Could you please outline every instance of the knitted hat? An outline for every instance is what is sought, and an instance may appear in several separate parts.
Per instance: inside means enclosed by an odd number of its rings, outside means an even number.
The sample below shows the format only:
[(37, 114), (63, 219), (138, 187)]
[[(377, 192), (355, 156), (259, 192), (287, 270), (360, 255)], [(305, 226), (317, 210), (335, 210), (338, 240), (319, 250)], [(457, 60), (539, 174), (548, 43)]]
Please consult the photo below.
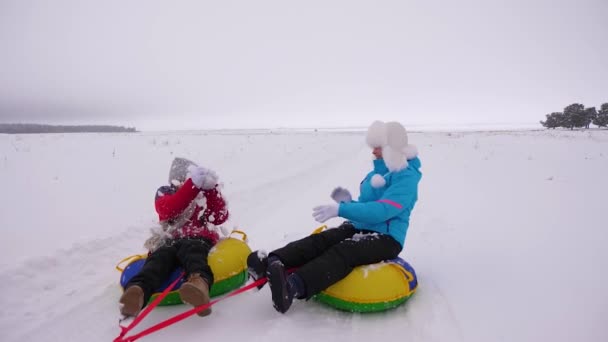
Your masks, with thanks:
[(183, 183), (187, 178), (188, 170), (187, 170), (189, 166), (197, 166), (197, 164), (185, 158), (176, 157), (173, 161), (170, 168), (169, 175), (169, 184), (173, 184), (174, 180), (180, 182), (178, 183)]

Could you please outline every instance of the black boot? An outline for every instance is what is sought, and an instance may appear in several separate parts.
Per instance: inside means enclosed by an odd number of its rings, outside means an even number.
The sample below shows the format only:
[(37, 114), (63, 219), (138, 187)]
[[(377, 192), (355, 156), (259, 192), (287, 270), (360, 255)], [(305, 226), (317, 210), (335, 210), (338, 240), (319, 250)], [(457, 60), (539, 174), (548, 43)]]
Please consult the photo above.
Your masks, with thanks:
[[(250, 277), (255, 281), (256, 281), (266, 276), (267, 269), (268, 263), (268, 259), (265, 253), (258, 251), (254, 251), (249, 255), (247, 259), (248, 271)], [(259, 290), (266, 284), (264, 283), (257, 286)]]
[(271, 288), (273, 305), (276, 310), (281, 313), (285, 313), (290, 307), (294, 298), (306, 298), (306, 290), (302, 279), (296, 273), (287, 276), (283, 263), (277, 260), (270, 263), (268, 267), (268, 280)]

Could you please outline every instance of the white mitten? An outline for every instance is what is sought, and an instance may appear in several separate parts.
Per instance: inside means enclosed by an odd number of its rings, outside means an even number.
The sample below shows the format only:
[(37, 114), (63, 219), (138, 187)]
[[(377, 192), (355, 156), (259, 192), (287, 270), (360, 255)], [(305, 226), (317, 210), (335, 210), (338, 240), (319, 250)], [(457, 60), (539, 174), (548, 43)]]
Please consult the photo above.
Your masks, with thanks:
[(202, 180), (202, 182), (199, 188), (205, 190), (209, 190), (215, 188), (215, 187), (218, 183), (218, 178), (217, 174), (213, 171), (208, 169), (208, 173), (205, 174)]
[(326, 221), (331, 218), (337, 217), (338, 216), (339, 206), (338, 204), (331, 204), (327, 205), (323, 205), (313, 208), (313, 216), (316, 221), (322, 223)]
[(331, 196), (332, 199), (338, 203), (342, 202), (346, 202), (347, 203), (352, 201), (352, 197), (350, 193), (347, 189), (340, 187), (336, 187), (332, 192), (330, 196)]
[(211, 171), (207, 169), (202, 167), (191, 165), (188, 168), (187, 178), (191, 178), (194, 185), (199, 188), (202, 188), (202, 186), (206, 176), (206, 175)]

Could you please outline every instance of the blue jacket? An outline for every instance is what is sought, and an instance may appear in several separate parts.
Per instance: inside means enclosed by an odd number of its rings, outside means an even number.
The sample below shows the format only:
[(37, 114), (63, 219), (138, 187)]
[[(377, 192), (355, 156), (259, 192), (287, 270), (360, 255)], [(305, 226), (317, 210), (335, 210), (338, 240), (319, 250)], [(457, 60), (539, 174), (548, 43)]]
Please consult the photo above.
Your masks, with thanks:
[[(340, 203), (338, 215), (352, 222), (355, 228), (374, 231), (392, 236), (403, 247), (409, 224), (409, 217), (418, 198), (418, 184), (422, 175), (420, 171), (421, 163), (418, 157), (408, 160), (408, 168), (395, 172), (389, 172), (383, 160), (374, 160), (374, 170), (367, 175), (360, 185), (360, 195), (357, 201)], [(383, 175), (386, 183), (383, 187), (375, 188), (371, 186), (371, 179), (374, 174)]]

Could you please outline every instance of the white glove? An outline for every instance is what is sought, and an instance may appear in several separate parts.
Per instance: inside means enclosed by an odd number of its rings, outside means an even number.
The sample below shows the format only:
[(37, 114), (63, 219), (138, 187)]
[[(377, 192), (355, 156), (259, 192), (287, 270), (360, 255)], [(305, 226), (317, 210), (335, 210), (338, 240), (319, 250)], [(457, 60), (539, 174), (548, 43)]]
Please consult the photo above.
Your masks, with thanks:
[(316, 221), (322, 223), (326, 221), (331, 218), (333, 218), (338, 216), (339, 206), (338, 204), (330, 204), (328, 205), (323, 205), (313, 208), (313, 215), (312, 215)]
[(340, 187), (336, 187), (332, 192), (330, 196), (331, 196), (332, 199), (338, 203), (342, 202), (346, 202), (347, 203), (352, 201), (352, 197), (350, 193), (347, 189)]
[(207, 190), (214, 188), (217, 184), (218, 180), (217, 174), (212, 170), (192, 165), (188, 167), (188, 174), (192, 181), (195, 186), (200, 189)]

